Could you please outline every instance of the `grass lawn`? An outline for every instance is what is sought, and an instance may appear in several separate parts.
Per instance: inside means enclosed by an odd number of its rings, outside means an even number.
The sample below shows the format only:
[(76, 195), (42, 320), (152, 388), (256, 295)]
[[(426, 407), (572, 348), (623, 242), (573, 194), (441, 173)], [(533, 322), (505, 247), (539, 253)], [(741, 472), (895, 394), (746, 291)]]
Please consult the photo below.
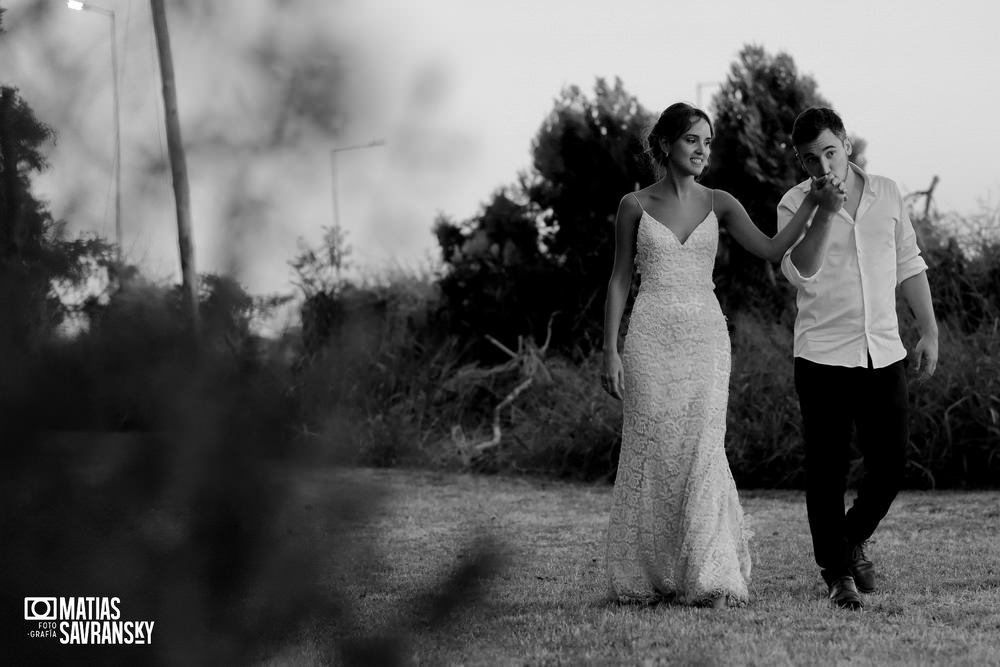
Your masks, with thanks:
[[(746, 491), (740, 494), (755, 536), (751, 544), (754, 563), (751, 604), (747, 608), (716, 611), (665, 605), (646, 607), (611, 605), (604, 600), (603, 551), (610, 487), (567, 484), (526, 479), (402, 471), (315, 471), (300, 486), (304, 504), (320, 500), (346, 476), (371, 482), (387, 492), (371, 516), (348, 533), (329, 533), (319, 538), (375, 547), (355, 550), (354, 562), (332, 564), (329, 580), (353, 606), (350, 626), (340, 628), (341, 636), (402, 636), (413, 664), (518, 665), (745, 665), (869, 664), (874, 665), (1000, 665), (1000, 542), (997, 537), (1000, 502), (995, 492), (903, 492), (867, 549), (877, 568), (880, 593), (866, 596), (866, 609), (859, 614), (831, 608), (813, 560), (802, 492)], [(469, 555), (471, 537), (484, 531), (497, 537), (505, 550), (504, 564), (479, 595), (432, 629), (405, 622), (410, 601)], [(293, 653), (267, 661), (271, 664), (311, 662), (310, 638), (306, 636)]]

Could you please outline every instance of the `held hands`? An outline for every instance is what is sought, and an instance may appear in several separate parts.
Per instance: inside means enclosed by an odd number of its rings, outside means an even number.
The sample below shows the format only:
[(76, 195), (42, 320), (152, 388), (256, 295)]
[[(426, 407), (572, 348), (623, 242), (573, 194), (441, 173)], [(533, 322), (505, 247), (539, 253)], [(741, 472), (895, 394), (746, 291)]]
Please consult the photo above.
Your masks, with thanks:
[(843, 182), (833, 174), (828, 174), (812, 180), (809, 195), (819, 208), (829, 212), (835, 212), (841, 209), (847, 198), (846, 188)]
[(601, 385), (603, 389), (613, 397), (622, 401), (624, 382), (624, 373), (622, 363), (618, 352), (613, 351), (605, 351), (601, 379)]

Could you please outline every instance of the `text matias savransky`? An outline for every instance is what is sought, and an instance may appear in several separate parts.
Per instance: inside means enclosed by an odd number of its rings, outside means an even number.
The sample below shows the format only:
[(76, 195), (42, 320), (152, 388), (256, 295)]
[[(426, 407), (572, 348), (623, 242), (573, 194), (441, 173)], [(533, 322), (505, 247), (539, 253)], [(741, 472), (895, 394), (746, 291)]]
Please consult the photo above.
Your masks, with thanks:
[(120, 597), (27, 597), (25, 601), (25, 620), (37, 622), (38, 628), (29, 631), (29, 636), (56, 638), (63, 644), (151, 644), (155, 621), (121, 620)]

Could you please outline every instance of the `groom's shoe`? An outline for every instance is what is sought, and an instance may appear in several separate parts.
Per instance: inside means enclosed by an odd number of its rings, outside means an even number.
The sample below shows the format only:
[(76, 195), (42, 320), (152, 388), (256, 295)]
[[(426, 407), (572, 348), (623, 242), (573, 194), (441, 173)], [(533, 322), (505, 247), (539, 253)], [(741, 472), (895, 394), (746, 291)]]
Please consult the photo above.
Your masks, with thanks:
[(854, 546), (850, 555), (849, 570), (859, 591), (865, 593), (871, 593), (875, 591), (875, 575), (873, 563), (866, 556), (864, 550), (865, 543), (863, 542)]
[(854, 611), (859, 611), (863, 609), (864, 604), (852, 577), (848, 575), (837, 578), (830, 582), (829, 587), (829, 598), (833, 604), (841, 608), (848, 609)]

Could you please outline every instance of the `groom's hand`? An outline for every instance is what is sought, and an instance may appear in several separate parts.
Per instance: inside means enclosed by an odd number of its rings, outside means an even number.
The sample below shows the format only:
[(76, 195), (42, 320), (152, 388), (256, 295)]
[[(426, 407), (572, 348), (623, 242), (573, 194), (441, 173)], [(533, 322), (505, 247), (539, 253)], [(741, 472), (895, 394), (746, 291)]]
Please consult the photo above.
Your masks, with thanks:
[(919, 374), (918, 381), (923, 382), (929, 379), (935, 372), (938, 362), (938, 342), (936, 337), (932, 336), (922, 336), (914, 349), (915, 365), (915, 369)]

